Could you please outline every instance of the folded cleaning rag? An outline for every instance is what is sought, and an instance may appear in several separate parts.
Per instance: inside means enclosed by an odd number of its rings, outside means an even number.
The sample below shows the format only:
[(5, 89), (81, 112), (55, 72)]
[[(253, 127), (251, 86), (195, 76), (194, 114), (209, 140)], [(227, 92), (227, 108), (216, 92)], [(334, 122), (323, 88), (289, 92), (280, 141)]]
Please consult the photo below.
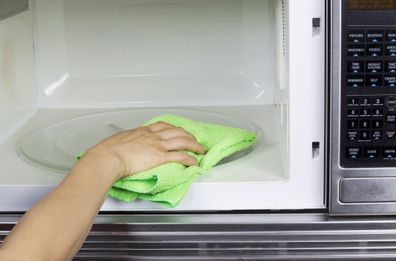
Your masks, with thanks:
[(198, 122), (174, 115), (163, 115), (154, 118), (144, 125), (148, 125), (157, 122), (165, 122), (174, 126), (182, 128), (193, 135), (206, 151), (206, 155), (200, 155), (190, 152), (198, 161), (198, 166), (187, 167), (178, 163), (169, 163), (141, 172), (120, 180), (115, 183), (109, 193), (110, 196), (121, 201), (129, 202), (138, 199), (155, 202), (168, 207), (174, 207), (178, 205), (188, 190), (192, 182), (198, 177), (213, 167), (222, 159), (232, 154), (247, 148), (254, 144), (256, 140), (256, 135), (251, 132), (236, 128)]

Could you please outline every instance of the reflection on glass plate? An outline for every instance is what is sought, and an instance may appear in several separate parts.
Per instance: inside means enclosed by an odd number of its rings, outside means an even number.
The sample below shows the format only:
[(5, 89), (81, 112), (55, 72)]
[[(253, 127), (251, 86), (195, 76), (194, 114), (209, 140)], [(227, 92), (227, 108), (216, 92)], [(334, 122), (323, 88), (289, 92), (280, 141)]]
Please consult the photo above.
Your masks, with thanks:
[[(18, 144), (19, 155), (34, 164), (57, 171), (65, 174), (75, 163), (77, 155), (91, 147), (103, 139), (119, 131), (138, 127), (152, 118), (164, 114), (173, 114), (189, 118), (193, 120), (236, 127), (252, 131), (257, 134), (260, 141), (261, 132), (258, 126), (247, 120), (210, 112), (195, 110), (169, 109), (124, 109), (91, 114), (59, 122), (29, 134), (20, 140)], [(234, 154), (222, 160), (219, 164), (223, 164), (241, 157), (253, 150), (257, 146), (257, 142), (253, 147)]]

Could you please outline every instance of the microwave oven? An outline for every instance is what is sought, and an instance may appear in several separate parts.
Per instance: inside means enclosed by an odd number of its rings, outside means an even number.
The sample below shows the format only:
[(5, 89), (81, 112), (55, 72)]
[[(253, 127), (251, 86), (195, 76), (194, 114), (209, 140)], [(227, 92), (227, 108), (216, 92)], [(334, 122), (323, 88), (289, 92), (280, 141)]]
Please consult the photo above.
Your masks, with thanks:
[[(251, 152), (215, 167), (193, 184), (181, 204), (171, 211), (274, 210), (307, 209), (326, 209), (326, 204), (325, 77), (325, 2), (313, 0), (303, 2), (270, 0), (87, 0), (79, 1), (27, 0), (21, 1), (5, 1), (0, 33), (1, 55), (0, 83), (1, 89), (0, 198), (8, 198), (0, 202), (0, 211), (24, 211), (61, 181), (69, 168), (74, 164), (76, 156), (105, 137), (119, 130), (137, 127), (154, 116), (171, 113), (197, 120), (234, 126), (253, 131), (258, 135), (258, 141)], [(123, 203), (108, 198), (101, 211), (170, 211), (159, 205), (142, 201)], [(26, 11), (13, 14), (18, 5), (27, 7)]]
[[(172, 113), (202, 121), (225, 124), (251, 130), (258, 134), (258, 142), (249, 153), (238, 155), (228, 162), (215, 167), (193, 184), (181, 204), (171, 211), (315, 210), (328, 211), (332, 215), (387, 215), (396, 213), (396, 145), (396, 36), (395, 1), (358, 1), (214, 0), (114, 0), (64, 0), (4, 0), (1, 7), (0, 36), (0, 134), (0, 199), (0, 211), (24, 211), (59, 183), (75, 161), (75, 156), (110, 134), (123, 129), (137, 127), (157, 114)], [(170, 211), (158, 205), (145, 202), (121, 203), (108, 198), (102, 211)]]
[(131, 254), (141, 257), (135, 260), (175, 260), (204, 257), (208, 260), (225, 260), (249, 257), (265, 260), (291, 260), (331, 258), (362, 260), (366, 257), (395, 259), (396, 199), (396, 29), (396, 0), (388, 0), (82, 0), (0, 0), (0, 242), (24, 212), (59, 183), (73, 164), (77, 155), (104, 137), (121, 130), (139, 126), (154, 116), (170, 112), (196, 120), (238, 127), (257, 133), (258, 141), (250, 151), (236, 155), (215, 167), (194, 183), (179, 206), (173, 209), (142, 201), (127, 203), (107, 199), (80, 254), (82, 258), (119, 260)]

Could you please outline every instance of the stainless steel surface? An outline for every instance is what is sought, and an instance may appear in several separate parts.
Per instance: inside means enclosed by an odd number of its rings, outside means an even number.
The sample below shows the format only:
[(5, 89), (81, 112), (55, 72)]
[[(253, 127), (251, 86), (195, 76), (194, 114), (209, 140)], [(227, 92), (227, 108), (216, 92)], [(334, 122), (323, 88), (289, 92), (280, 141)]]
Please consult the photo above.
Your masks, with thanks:
[(346, 178), (341, 179), (340, 184), (340, 201), (344, 203), (357, 203), (390, 202), (396, 203), (396, 178), (392, 177), (387, 178)]
[(330, 198), (329, 202), (330, 208), (330, 213), (338, 213), (340, 204), (338, 193), (339, 178), (341, 175), (341, 171), (339, 163), (339, 152), (340, 142), (339, 138), (340, 120), (340, 114), (341, 78), (341, 36), (341, 0), (333, 0), (331, 3), (331, 25), (330, 29), (331, 39), (331, 44), (330, 48), (331, 52), (330, 59), (330, 74), (331, 78), (330, 89), (331, 100), (330, 103), (330, 115), (331, 125), (330, 140), (331, 138), (330, 147), (329, 160), (330, 164), (329, 187)]
[[(396, 205), (388, 202), (377, 202), (374, 193), (366, 194), (366, 199), (369, 203), (360, 204), (354, 203), (345, 203), (340, 201), (340, 180), (343, 178), (358, 178), (377, 177), (381, 179), (385, 177), (396, 177), (396, 168), (368, 168), (364, 169), (352, 168), (342, 168), (339, 163), (340, 141), (340, 124), (341, 74), (341, 37), (342, 27), (341, 4), (342, 0), (333, 0), (331, 3), (331, 50), (331, 76), (330, 91), (331, 100), (330, 105), (331, 131), (330, 135), (331, 139), (330, 156), (329, 160), (330, 164), (330, 195), (329, 210), (331, 215), (389, 215), (396, 214)], [(349, 191), (348, 188), (343, 191), (343, 198), (353, 196), (347, 193), (355, 193), (353, 190)], [(362, 191), (368, 191), (372, 188), (366, 187), (361, 187)]]
[[(84, 245), (75, 260), (276, 260), (396, 260), (396, 219), (388, 218), (333, 219), (324, 214), (219, 214), (135, 215), (99, 215)], [(5, 236), (20, 216), (2, 216), (0, 220), (0, 238)]]
[(28, 0), (0, 0), (0, 20), (4, 19), (22, 12), (28, 10)]

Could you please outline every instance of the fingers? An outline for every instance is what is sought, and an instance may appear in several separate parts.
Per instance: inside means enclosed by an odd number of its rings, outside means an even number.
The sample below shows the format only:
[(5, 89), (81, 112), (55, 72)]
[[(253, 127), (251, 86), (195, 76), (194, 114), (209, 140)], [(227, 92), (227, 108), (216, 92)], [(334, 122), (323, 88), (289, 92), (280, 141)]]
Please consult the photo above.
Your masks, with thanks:
[(114, 138), (125, 141), (129, 141), (139, 137), (149, 135), (153, 133), (147, 128), (145, 127), (138, 127), (140, 128), (131, 129), (122, 131), (117, 133), (110, 137), (113, 138), (114, 136)]
[(138, 137), (151, 135), (151, 134), (162, 131), (168, 129), (177, 128), (169, 124), (162, 122), (158, 122), (147, 126), (140, 127), (133, 129), (122, 131), (114, 135), (125, 141), (131, 141)]
[(166, 161), (171, 162), (176, 162), (182, 164), (186, 166), (192, 166), (197, 165), (198, 162), (197, 161), (194, 157), (184, 152), (177, 151), (175, 152), (167, 152), (165, 158), (166, 156)]
[(165, 150), (170, 151), (174, 151), (187, 150), (200, 154), (204, 154), (205, 152), (203, 146), (198, 143), (194, 140), (190, 138), (186, 137), (182, 137), (178, 136), (180, 137), (172, 138), (167, 140), (163, 140), (161, 143), (164, 147)]
[(187, 132), (185, 130), (163, 122), (158, 122), (153, 124), (124, 132), (121, 134), (124, 141), (131, 142), (136, 138), (144, 136), (149, 139), (154, 143), (152, 144), (157, 144), (161, 146), (163, 150), (168, 151), (179, 151), (188, 150), (200, 154), (205, 154), (205, 151), (202, 145), (197, 142), (194, 136)]
[(164, 122), (158, 122), (147, 126), (139, 127), (137, 128), (124, 131), (118, 133), (119, 137), (123, 137), (127, 140), (131, 140), (137, 137), (150, 135), (154, 133), (159, 133), (163, 131), (175, 129), (179, 129), (172, 125), (168, 124)]
[(172, 128), (176, 128), (176, 127), (167, 123), (163, 122), (156, 122), (156, 123), (146, 126), (146, 128), (147, 128), (152, 132), (158, 132), (168, 129)]
[(158, 122), (154, 124), (147, 127), (151, 130), (157, 133), (161, 139), (166, 140), (163, 144), (167, 150), (189, 150), (195, 152), (199, 154), (204, 154), (205, 152), (204, 147), (197, 142), (195, 137), (181, 128), (162, 122)]
[(165, 140), (174, 138), (179, 137), (183, 137), (188, 138), (195, 141), (196, 140), (195, 137), (181, 128), (180, 128), (172, 127), (174, 128), (169, 128), (158, 132), (158, 134), (160, 137), (160, 138)]
[(205, 152), (203, 146), (199, 144), (196, 140), (194, 136), (187, 132), (183, 129), (164, 122), (158, 122), (153, 124), (143, 127), (136, 129), (141, 135), (151, 135), (153, 134), (161, 140), (159, 141), (155, 140), (163, 145), (165, 150), (170, 151), (183, 150), (187, 150), (195, 152), (199, 154), (204, 154)]

